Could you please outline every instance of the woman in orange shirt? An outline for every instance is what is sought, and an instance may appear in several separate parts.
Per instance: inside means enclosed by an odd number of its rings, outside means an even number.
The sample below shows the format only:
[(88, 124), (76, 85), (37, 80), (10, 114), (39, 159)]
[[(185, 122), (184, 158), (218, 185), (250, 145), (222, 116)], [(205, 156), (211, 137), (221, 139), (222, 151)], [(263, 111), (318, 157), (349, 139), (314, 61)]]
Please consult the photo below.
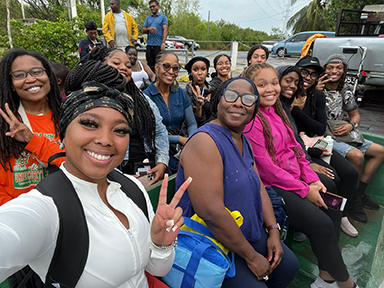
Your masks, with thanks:
[[(49, 156), (62, 151), (59, 146), (58, 126), (61, 98), (55, 75), (51, 69), (48, 60), (40, 53), (19, 48), (10, 50), (2, 59), (0, 63), (0, 76), (2, 80), (2, 86), (0, 90), (0, 132), (0, 205), (32, 189), (48, 174), (47, 169)], [(61, 157), (53, 160), (52, 164), (59, 165), (65, 158)]]

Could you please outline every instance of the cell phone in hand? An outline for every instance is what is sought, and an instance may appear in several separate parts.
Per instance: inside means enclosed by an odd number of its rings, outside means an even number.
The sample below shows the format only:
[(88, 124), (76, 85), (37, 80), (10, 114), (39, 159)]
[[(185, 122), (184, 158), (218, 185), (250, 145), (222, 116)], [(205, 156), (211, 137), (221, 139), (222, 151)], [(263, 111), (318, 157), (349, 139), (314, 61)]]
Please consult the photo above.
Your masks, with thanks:
[(314, 148), (320, 147), (325, 149), (327, 149), (325, 148), (329, 145), (328, 144), (325, 140), (321, 139), (320, 139), (311, 147)]
[(147, 167), (143, 167), (145, 168), (138, 168), (136, 175), (141, 175), (138, 178), (138, 180), (145, 186), (143, 187), (147, 187), (149, 186), (149, 182), (153, 180), (155, 176), (154, 174), (148, 174), (149, 168)]
[(335, 194), (329, 192), (325, 192), (319, 191), (322, 198), (329, 209), (337, 211), (343, 211), (345, 207), (347, 200), (347, 199)]

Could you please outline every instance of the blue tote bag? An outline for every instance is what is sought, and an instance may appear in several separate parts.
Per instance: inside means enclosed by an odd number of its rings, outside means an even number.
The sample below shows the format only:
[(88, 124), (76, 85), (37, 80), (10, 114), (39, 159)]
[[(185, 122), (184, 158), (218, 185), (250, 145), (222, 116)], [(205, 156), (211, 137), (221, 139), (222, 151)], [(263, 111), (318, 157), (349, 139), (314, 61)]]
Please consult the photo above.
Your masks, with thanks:
[(178, 236), (178, 245), (175, 249), (176, 254), (174, 263), (168, 274), (161, 279), (171, 288), (220, 288), (224, 279), (234, 277), (236, 272), (235, 269), (233, 252), (230, 252), (230, 257), (226, 254), (212, 241), (206, 237), (214, 238), (209, 229), (203, 225), (189, 218), (184, 217), (184, 224), (199, 233), (180, 230)]

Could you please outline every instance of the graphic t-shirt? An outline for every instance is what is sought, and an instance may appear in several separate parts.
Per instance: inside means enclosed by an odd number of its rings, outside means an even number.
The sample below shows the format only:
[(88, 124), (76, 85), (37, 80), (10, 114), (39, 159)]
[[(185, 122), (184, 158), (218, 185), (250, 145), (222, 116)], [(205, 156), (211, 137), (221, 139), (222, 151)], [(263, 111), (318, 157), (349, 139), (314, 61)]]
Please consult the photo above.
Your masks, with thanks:
[(326, 115), (328, 120), (343, 120), (344, 116), (344, 111), (349, 112), (358, 109), (358, 106), (354, 98), (351, 88), (346, 84), (343, 88), (341, 92), (334, 90), (324, 90), (326, 98)]
[[(26, 113), (33, 131), (34, 131), (34, 135), (31, 140), (27, 145), (19, 158), (11, 158), (7, 166), (8, 170), (7, 171), (0, 167), (0, 205), (1, 205), (10, 200), (17, 197), (21, 194), (29, 191), (33, 188), (48, 174), (47, 170), (38, 162), (41, 161), (45, 167), (48, 163), (48, 158), (55, 153), (61, 152), (59, 145), (59, 136), (55, 136), (55, 132), (53, 123), (51, 119), (53, 113), (49, 112), (47, 115), (38, 116)], [(61, 157), (54, 161), (53, 164), (60, 166), (60, 163), (64, 161), (66, 157)]]

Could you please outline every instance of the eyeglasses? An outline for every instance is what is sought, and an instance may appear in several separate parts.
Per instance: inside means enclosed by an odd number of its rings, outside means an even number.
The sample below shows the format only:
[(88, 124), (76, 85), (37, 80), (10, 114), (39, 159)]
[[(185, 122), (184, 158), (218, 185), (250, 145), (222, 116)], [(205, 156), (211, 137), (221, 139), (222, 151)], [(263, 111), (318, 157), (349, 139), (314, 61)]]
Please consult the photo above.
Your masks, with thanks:
[(33, 77), (38, 77), (43, 76), (43, 75), (46, 70), (45, 68), (39, 67), (34, 67), (27, 71), (21, 70), (17, 70), (9, 73), (15, 80), (21, 80), (26, 78), (28, 73)]
[(179, 65), (175, 66), (171, 66), (169, 63), (157, 63), (161, 65), (162, 65), (163, 69), (167, 72), (172, 68), (172, 70), (174, 73), (178, 73), (180, 69), (180, 66)]
[(154, 8), (158, 5), (152, 5), (148, 7), (151, 8), (149, 9)]
[(316, 80), (318, 78), (319, 74), (318, 72), (310, 72), (309, 70), (305, 69), (301, 69), (301, 75), (304, 77), (308, 77), (306, 76), (310, 75), (310, 78), (314, 80)]
[(231, 62), (227, 61), (225, 62), (219, 62), (218, 61), (217, 66), (221, 66), (225, 64), (226, 65), (231, 65)]
[(238, 94), (237, 92), (230, 89), (225, 89), (223, 93), (224, 98), (226, 102), (232, 103), (236, 102), (239, 97), (241, 98), (241, 100), (242, 104), (248, 107), (250, 107), (257, 101), (258, 97), (258, 95), (252, 94)]

